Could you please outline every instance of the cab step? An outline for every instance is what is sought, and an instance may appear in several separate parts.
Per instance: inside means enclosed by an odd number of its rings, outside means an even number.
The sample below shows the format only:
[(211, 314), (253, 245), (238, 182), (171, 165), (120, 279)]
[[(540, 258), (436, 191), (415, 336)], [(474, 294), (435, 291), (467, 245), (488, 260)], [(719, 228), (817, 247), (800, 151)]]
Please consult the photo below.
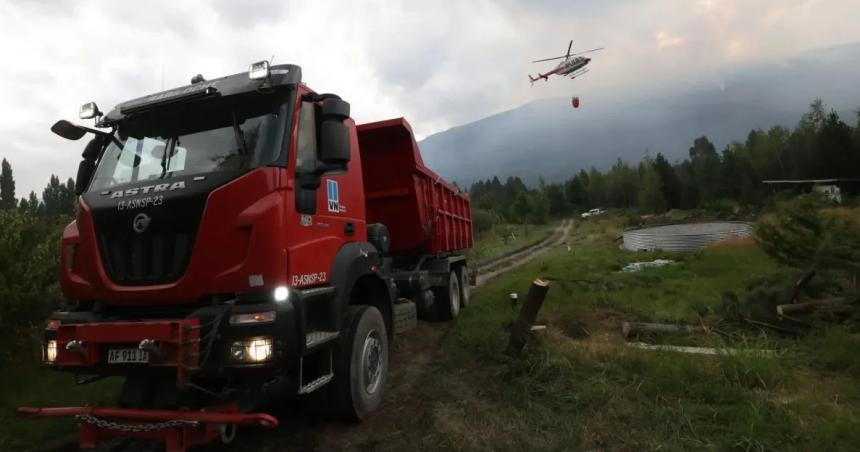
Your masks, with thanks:
[(311, 331), (306, 334), (305, 350), (309, 351), (326, 343), (333, 341), (339, 337), (339, 332), (335, 331)]
[(333, 379), (334, 375), (333, 373), (328, 373), (317, 378), (301, 386), (300, 387), (298, 393), (301, 394), (308, 394), (318, 389), (328, 383)]

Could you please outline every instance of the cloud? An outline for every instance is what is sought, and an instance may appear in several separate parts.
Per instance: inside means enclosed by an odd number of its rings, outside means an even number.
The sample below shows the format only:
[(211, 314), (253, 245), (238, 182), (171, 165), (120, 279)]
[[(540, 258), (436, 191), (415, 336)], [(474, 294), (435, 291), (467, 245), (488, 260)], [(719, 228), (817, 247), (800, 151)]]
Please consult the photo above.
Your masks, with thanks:
[(666, 48), (677, 47), (683, 45), (686, 41), (683, 37), (676, 35), (670, 33), (665, 31), (659, 31), (656, 35), (656, 40), (658, 49), (662, 49)]
[[(736, 61), (768, 57), (860, 39), (855, 22), (860, 6), (854, 1), (725, 0), (705, 2), (670, 0), (600, 2), (549, 0), (530, 2), (499, 0), (416, 2), (405, 0), (334, 1), (256, 0), (241, 2), (210, 0), (127, 2), (92, 0), (61, 2), (0, 0), (0, 52), (7, 62), (0, 76), (0, 133), (4, 138), (0, 156), (9, 158), (15, 172), (19, 197), (34, 189), (40, 193), (52, 172), (65, 179), (75, 173), (83, 143), (61, 140), (47, 130), (57, 118), (74, 118), (80, 104), (95, 99), (104, 111), (121, 101), (185, 84), (198, 72), (209, 78), (244, 71), (250, 62), (275, 57), (275, 62), (300, 64), (308, 84), (319, 92), (336, 92), (351, 102), (353, 114), (359, 123), (404, 115), (421, 137), (545, 97), (624, 96), (624, 92), (641, 91), (713, 75)], [(531, 64), (531, 60), (562, 54), (571, 38), (576, 50), (605, 46), (606, 50), (593, 54), (589, 75), (572, 81), (558, 77), (531, 87), (525, 75), (552, 68), (552, 63)]]

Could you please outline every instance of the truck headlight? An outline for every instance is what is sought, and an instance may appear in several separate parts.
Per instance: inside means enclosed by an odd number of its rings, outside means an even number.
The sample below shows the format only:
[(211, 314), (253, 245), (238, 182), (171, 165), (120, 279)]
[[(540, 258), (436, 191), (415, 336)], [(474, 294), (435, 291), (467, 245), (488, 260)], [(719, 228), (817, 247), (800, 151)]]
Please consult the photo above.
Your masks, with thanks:
[(45, 353), (45, 362), (52, 363), (56, 361), (57, 353), (57, 340), (48, 340), (46, 344)]
[(255, 363), (267, 361), (271, 358), (273, 346), (271, 337), (253, 337), (240, 340), (232, 341), (230, 348), (230, 357), (233, 361), (249, 363)]

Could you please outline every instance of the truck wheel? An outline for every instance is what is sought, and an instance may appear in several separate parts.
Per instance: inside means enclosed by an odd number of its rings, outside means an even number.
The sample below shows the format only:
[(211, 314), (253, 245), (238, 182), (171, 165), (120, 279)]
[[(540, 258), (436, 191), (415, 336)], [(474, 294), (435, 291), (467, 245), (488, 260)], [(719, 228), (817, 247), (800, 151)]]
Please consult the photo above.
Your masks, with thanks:
[(389, 356), (388, 337), (384, 320), (379, 310), (371, 306), (350, 306), (349, 322), (336, 364), (333, 386), (338, 417), (349, 420), (364, 420), (380, 405), (388, 372)]
[(413, 299), (416, 305), (418, 318), (422, 320), (429, 321), (435, 320), (438, 315), (438, 310), (436, 307), (436, 300), (434, 292), (429, 289), (416, 295)]
[(458, 271), (460, 290), (461, 307), (464, 308), (468, 307), (470, 303), (470, 294), (471, 288), (469, 283), (469, 279), (468, 270), (466, 266), (461, 266)]
[(436, 303), (440, 316), (444, 320), (451, 320), (458, 317), (461, 305), (461, 298), (460, 279), (456, 271), (451, 271), (449, 275), (447, 287), (440, 289), (436, 289), (435, 293)]

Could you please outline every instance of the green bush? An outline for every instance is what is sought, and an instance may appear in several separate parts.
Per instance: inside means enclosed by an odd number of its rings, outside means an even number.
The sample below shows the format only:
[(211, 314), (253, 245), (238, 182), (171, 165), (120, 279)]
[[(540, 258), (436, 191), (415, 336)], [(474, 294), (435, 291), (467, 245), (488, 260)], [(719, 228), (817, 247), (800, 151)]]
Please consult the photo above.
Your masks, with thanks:
[(763, 250), (774, 259), (784, 265), (795, 268), (811, 268), (844, 272), (855, 274), (860, 270), (860, 231), (855, 223), (847, 218), (823, 211), (825, 204), (818, 196), (807, 195), (782, 203), (774, 214), (762, 218), (755, 226), (755, 238)]
[(857, 358), (857, 351), (860, 347), (860, 334), (851, 333), (845, 328), (832, 326), (821, 331), (817, 331), (811, 336), (806, 344), (813, 364), (817, 367), (824, 370), (845, 372), (860, 377), (860, 362)]
[[(60, 237), (64, 221), (57, 219), (51, 219), (14, 211), (0, 212), (0, 339), (9, 340), (20, 340), (26, 334), (23, 334), (32, 324), (43, 321), (52, 308), (56, 306), (61, 298), (57, 280), (59, 261)], [(12, 358), (7, 354), (16, 347), (5, 347), (0, 357), (0, 363)]]
[(498, 223), (499, 218), (498, 214), (488, 210), (480, 209), (472, 209), (472, 222), (474, 230), (477, 235), (482, 235), (493, 228), (493, 226)]

